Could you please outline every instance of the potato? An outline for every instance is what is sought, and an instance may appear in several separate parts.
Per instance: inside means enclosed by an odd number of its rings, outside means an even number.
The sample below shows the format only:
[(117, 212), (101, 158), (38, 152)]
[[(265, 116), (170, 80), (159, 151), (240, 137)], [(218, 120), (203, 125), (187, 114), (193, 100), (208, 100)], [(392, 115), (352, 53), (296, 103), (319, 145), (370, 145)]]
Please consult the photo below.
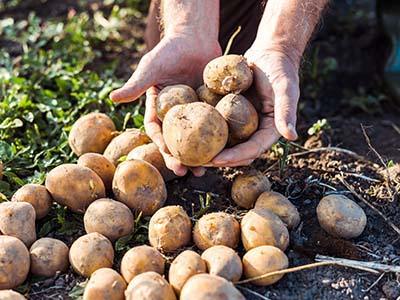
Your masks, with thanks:
[(78, 160), (77, 164), (80, 166), (86, 167), (90, 169), (96, 173), (101, 179), (107, 191), (112, 191), (112, 182), (115, 171), (115, 167), (113, 163), (109, 161), (106, 157), (101, 154), (95, 153), (86, 153), (81, 156)]
[(128, 155), (131, 150), (141, 145), (146, 144), (151, 142), (150, 138), (143, 132), (139, 129), (134, 128), (130, 128), (123, 132), (112, 140), (105, 150), (103, 155), (116, 166), (119, 164), (119, 159), (124, 156)]
[(199, 274), (193, 276), (187, 281), (182, 290), (180, 296), (180, 300), (245, 300), (245, 298), (235, 287), (232, 283), (221, 277), (213, 275), (207, 274)]
[(271, 245), (279, 248), (284, 251), (287, 247), (289, 243), (289, 234), (285, 225), (277, 215), (267, 209), (258, 207), (248, 211), (241, 221), (241, 236), (243, 245), (247, 251), (256, 247), (263, 245)]
[(163, 157), (158, 148), (156, 144), (152, 143), (139, 146), (130, 151), (127, 157), (127, 160), (138, 159), (146, 161), (152, 165), (157, 168), (157, 169), (163, 177), (165, 181), (171, 180), (177, 177), (171, 170), (167, 168)]
[(151, 217), (149, 225), (149, 241), (151, 245), (165, 252), (172, 252), (188, 244), (191, 239), (192, 226), (190, 218), (181, 206), (167, 206), (160, 209)]
[(134, 159), (123, 162), (117, 167), (113, 181), (113, 191), (117, 200), (122, 202), (132, 209), (138, 212), (142, 212), (144, 216), (152, 215), (160, 208), (164, 205), (167, 197), (167, 192), (165, 184), (161, 175), (155, 167), (148, 163), (142, 160), (138, 160)]
[(232, 248), (236, 248), (240, 238), (240, 226), (237, 220), (232, 216), (224, 212), (216, 212), (204, 215), (196, 222), (193, 233), (193, 238), (196, 245), (199, 249), (204, 250), (213, 246), (218, 245), (224, 245)]
[(163, 256), (154, 248), (146, 245), (138, 246), (133, 248), (126, 252), (122, 259), (121, 264), (121, 273), (127, 283), (128, 283), (136, 276), (142, 273), (152, 271), (160, 274), (164, 273), (165, 264), (165, 260)]
[(68, 256), (69, 252), (69, 249), (67, 245), (61, 241), (53, 238), (42, 238), (33, 243), (31, 247), (30, 247), (31, 271), (32, 274), (45, 277), (51, 277), (55, 276), (58, 271), (62, 272), (66, 272), (69, 266), (69, 260)]
[(17, 292), (16, 292), (12, 290), (0, 290), (0, 300), (26, 300), (26, 298)]
[(101, 268), (112, 268), (114, 257), (114, 252), (112, 244), (106, 237), (99, 233), (89, 233), (80, 237), (72, 244), (69, 254), (69, 260), (75, 272), (82, 276), (88, 278), (92, 273)]
[(28, 247), (36, 240), (36, 233), (35, 222), (36, 216), (35, 211), (33, 207), (30, 203), (24, 202), (4, 202), (0, 204), (0, 231), (2, 234), (15, 237), (19, 239)]
[(194, 102), (199, 101), (196, 92), (189, 86), (182, 84), (176, 85), (168, 86), (162, 89), (158, 95), (156, 101), (156, 109), (157, 115), (160, 121), (163, 121), (165, 116), (169, 109), (170, 109), (174, 106), (181, 104), (185, 104)]
[(49, 212), (53, 204), (53, 200), (51, 196), (47, 190), (45, 186), (37, 184), (26, 184), (16, 191), (11, 200), (17, 202), (25, 202), (29, 203), (34, 207), (37, 219), (40, 219), (46, 216)]
[(199, 99), (200, 100), (206, 103), (215, 107), (220, 100), (221, 100), (223, 96), (212, 92), (211, 90), (207, 88), (207, 86), (203, 84), (196, 90), (197, 95)]
[[(244, 274), (246, 278), (253, 278), (271, 272), (281, 270), (287, 268), (289, 264), (288, 259), (284, 252), (277, 248), (273, 246), (259, 246), (248, 251), (243, 257), (243, 262)], [(284, 276), (283, 275), (276, 275), (252, 281), (255, 285), (265, 286), (273, 284), (280, 280)]]
[(71, 148), (74, 153), (79, 156), (85, 153), (91, 152), (102, 153), (113, 138), (113, 133), (116, 129), (112, 120), (106, 115), (102, 113), (90, 113), (78, 119), (73, 125), (69, 134), (68, 142)]
[(240, 55), (231, 54), (218, 57), (210, 61), (206, 66), (203, 72), (203, 80), (205, 84), (212, 92), (223, 95), (230, 93), (240, 93), (248, 89), (251, 85), (253, 81), (253, 74), (244, 57)]
[(332, 194), (322, 198), (317, 207), (317, 215), (320, 226), (327, 232), (333, 236), (348, 239), (355, 238), (362, 234), (367, 222), (367, 218), (362, 208), (352, 200), (343, 195), (336, 195)]
[(89, 168), (72, 164), (63, 164), (51, 170), (47, 175), (45, 185), (54, 200), (60, 204), (67, 207), (72, 211), (78, 213), (83, 213), (86, 209), (94, 200), (105, 197), (105, 188), (102, 180), (96, 173)]
[(210, 161), (225, 147), (228, 137), (228, 126), (226, 122), (217, 110), (210, 105), (200, 102), (186, 104), (175, 106), (169, 110), (165, 117), (163, 124), (163, 134), (165, 142), (172, 155), (185, 165), (193, 167), (198, 166), (202, 166)]
[(129, 283), (128, 287), (125, 292), (126, 300), (176, 300), (176, 297), (171, 287), (165, 279), (159, 274), (155, 272), (150, 271), (138, 275)]
[(211, 275), (216, 275), (224, 278), (230, 281), (234, 282), (239, 280), (242, 274), (243, 269), (241, 260), (238, 254), (234, 250), (230, 248), (225, 246), (220, 245), (209, 248), (202, 253), (201, 257), (206, 263), (208, 271)]
[(170, 267), (168, 277), (170, 284), (174, 290), (178, 297), (186, 281), (191, 277), (197, 274), (206, 273), (206, 264), (199, 254), (191, 250), (186, 250), (179, 254), (173, 261)]
[(127, 286), (126, 283), (119, 273), (110, 268), (100, 268), (93, 273), (90, 278), (85, 288), (83, 296), (83, 300), (125, 300), (124, 293)]
[(238, 176), (234, 179), (231, 192), (231, 196), (235, 203), (240, 206), (248, 209), (253, 207), (253, 206), (260, 194), (271, 189), (271, 184), (268, 179), (264, 174), (259, 171), (255, 170), (251, 170), (247, 172)]
[(30, 265), (30, 261), (29, 252), (25, 245), (18, 239), (10, 236), (0, 235), (0, 290), (7, 289), (12, 289), (22, 284), (25, 280), (29, 272)]
[(297, 209), (286, 197), (279, 193), (272, 191), (268, 191), (261, 194), (258, 198), (255, 204), (255, 207), (259, 207), (263, 208), (268, 209), (277, 215), (287, 225), (288, 229), (296, 228), (300, 222), (300, 217), (299, 213)]
[(228, 94), (221, 99), (215, 107), (220, 113), (228, 123), (229, 131), (229, 140), (228, 144), (231, 146), (235, 144), (243, 142), (249, 138), (258, 128), (258, 116), (257, 112), (254, 107), (244, 96), (240, 95), (232, 94)]

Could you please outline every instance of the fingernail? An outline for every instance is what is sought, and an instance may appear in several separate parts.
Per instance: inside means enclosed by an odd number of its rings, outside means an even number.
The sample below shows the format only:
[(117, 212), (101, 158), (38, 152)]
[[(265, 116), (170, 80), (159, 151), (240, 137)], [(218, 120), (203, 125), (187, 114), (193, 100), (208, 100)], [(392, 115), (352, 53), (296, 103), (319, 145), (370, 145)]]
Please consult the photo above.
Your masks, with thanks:
[(297, 138), (297, 133), (295, 127), (292, 123), (288, 123), (287, 126), (290, 132)]

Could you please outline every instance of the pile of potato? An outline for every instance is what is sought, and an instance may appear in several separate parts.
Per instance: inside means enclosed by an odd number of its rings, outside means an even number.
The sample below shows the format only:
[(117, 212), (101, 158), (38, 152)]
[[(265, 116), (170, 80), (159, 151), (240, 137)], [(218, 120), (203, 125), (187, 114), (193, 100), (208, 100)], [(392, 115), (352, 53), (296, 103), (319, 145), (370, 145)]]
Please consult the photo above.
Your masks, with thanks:
[[(209, 213), (196, 220), (192, 219), (181, 206), (164, 206), (167, 198), (166, 181), (176, 177), (166, 167), (162, 155), (147, 135), (138, 129), (128, 129), (118, 134), (112, 120), (103, 113), (91, 113), (82, 117), (72, 126), (68, 143), (79, 158), (76, 164), (63, 164), (49, 171), (44, 185), (28, 184), (16, 191), (11, 200), (0, 204), (0, 299), (25, 299), (11, 290), (24, 282), (29, 273), (46, 277), (53, 277), (71, 268), (79, 275), (90, 278), (84, 292), (83, 300), (123, 299), (130, 300), (158, 299), (171, 300), (245, 299), (233, 284), (243, 278), (250, 278), (289, 267), (288, 259), (284, 252), (289, 244), (289, 231), (300, 224), (300, 216), (295, 206), (284, 196), (271, 190), (271, 184), (265, 175), (256, 170), (246, 171), (234, 179), (231, 192), (232, 200), (240, 207), (248, 210), (241, 219), (224, 211)], [(164, 136), (171, 153), (188, 166), (198, 166), (208, 162), (224, 148), (246, 140), (258, 127), (257, 113), (252, 104), (241, 95), (252, 83), (252, 73), (243, 57), (229, 54), (211, 61), (204, 71), (204, 85), (196, 91), (184, 85), (168, 87), (161, 91), (157, 100), (157, 114), (163, 122)], [(316, 211), (320, 224), (331, 235), (352, 239), (362, 233), (366, 223), (365, 214), (359, 206), (346, 197), (330, 195), (321, 200)], [(82, 215), (86, 234), (75, 240), (69, 248), (63, 241), (52, 238), (36, 238), (36, 220), (46, 217), (55, 202)], [(114, 241), (135, 231), (134, 217), (140, 213), (150, 217), (148, 232), (149, 245), (141, 245), (131, 248), (123, 255), (119, 268), (115, 269)], [(270, 285), (281, 279), (282, 274), (253, 281), (258, 285)], [(236, 251), (242, 246), (246, 252), (241, 258)], [(176, 257), (171, 263), (167, 262), (165, 253)]]

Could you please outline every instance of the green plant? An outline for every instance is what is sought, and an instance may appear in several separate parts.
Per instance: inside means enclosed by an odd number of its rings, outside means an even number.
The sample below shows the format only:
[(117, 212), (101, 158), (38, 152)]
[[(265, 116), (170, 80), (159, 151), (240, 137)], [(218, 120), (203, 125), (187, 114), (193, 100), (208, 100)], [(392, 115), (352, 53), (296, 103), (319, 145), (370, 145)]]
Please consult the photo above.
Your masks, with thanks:
[(324, 119), (319, 120), (312, 125), (308, 130), (307, 132), (309, 136), (315, 135), (322, 131), (323, 130), (329, 130), (331, 127), (328, 121), (324, 117)]

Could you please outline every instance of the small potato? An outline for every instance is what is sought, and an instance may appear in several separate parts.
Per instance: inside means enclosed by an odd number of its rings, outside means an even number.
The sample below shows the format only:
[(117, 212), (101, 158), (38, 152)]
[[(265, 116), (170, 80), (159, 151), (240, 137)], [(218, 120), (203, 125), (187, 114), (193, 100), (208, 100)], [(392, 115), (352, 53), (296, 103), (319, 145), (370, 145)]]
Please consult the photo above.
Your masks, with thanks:
[(104, 235), (97, 233), (89, 233), (78, 238), (71, 246), (69, 254), (69, 260), (75, 272), (87, 278), (91, 276), (92, 273), (101, 268), (112, 268), (114, 257), (114, 251), (111, 243)]
[(46, 216), (49, 212), (53, 204), (53, 200), (51, 196), (47, 190), (45, 186), (37, 184), (27, 184), (22, 187), (16, 191), (11, 200), (17, 202), (27, 202), (31, 204), (34, 208), (36, 213), (36, 219), (40, 219)]
[(159, 274), (155, 272), (150, 271), (138, 275), (129, 283), (128, 287), (125, 292), (126, 300), (177, 300), (173, 290), (166, 280)]
[(236, 248), (240, 238), (240, 226), (237, 220), (232, 216), (224, 212), (215, 212), (203, 216), (196, 222), (193, 233), (193, 238), (196, 245), (199, 249), (204, 250), (213, 246), (218, 245), (224, 245), (232, 248)]
[(84, 226), (87, 233), (97, 232), (103, 235), (113, 242), (123, 236), (130, 234), (134, 228), (134, 218), (132, 213), (126, 205), (118, 201), (106, 198), (99, 199), (90, 204), (84, 215)]
[(357, 237), (362, 234), (367, 222), (367, 218), (362, 208), (356, 203), (345, 196), (332, 194), (322, 198), (317, 207), (317, 215), (320, 226), (327, 232), (333, 236), (346, 239), (349, 239)]
[(269, 245), (277, 247), (284, 251), (289, 244), (289, 234), (285, 224), (281, 220), (280, 218), (268, 209), (257, 207), (258, 208), (251, 209), (243, 218), (241, 222), (241, 236), (243, 245), (247, 251), (256, 247), (263, 245)]
[[(243, 262), (244, 274), (246, 278), (253, 278), (271, 272), (281, 270), (287, 268), (289, 264), (288, 259), (284, 252), (277, 248), (273, 246), (259, 246), (248, 251), (243, 257)], [(275, 283), (283, 277), (283, 273), (282, 275), (278, 275), (267, 277), (253, 281), (251, 282), (257, 285), (264, 286), (270, 285)]]
[(67, 207), (72, 211), (78, 213), (83, 213), (89, 205), (91, 203), (96, 199), (105, 197), (105, 188), (103, 182), (99, 176), (93, 171), (91, 169), (73, 164), (63, 164), (51, 170), (47, 175), (45, 185), (54, 200), (60, 204)]
[(102, 180), (107, 191), (112, 191), (112, 182), (115, 170), (115, 167), (113, 163), (109, 161), (106, 157), (101, 154), (95, 153), (86, 153), (81, 156), (78, 160), (77, 164), (80, 166), (86, 167), (94, 171)]
[(67, 271), (69, 264), (69, 257), (68, 259), (69, 249), (66, 244), (59, 240), (51, 238), (42, 238), (33, 243), (30, 248), (31, 270), (32, 274), (45, 277), (51, 277), (55, 276), (58, 271), (65, 272)]
[(121, 264), (121, 273), (127, 283), (128, 283), (136, 276), (142, 273), (152, 271), (160, 274), (164, 273), (165, 264), (165, 260), (161, 253), (154, 248), (146, 245), (142, 245), (133, 248), (126, 252), (122, 259)]
[(185, 165), (193, 167), (201, 166), (209, 162), (225, 147), (228, 137), (228, 126), (226, 122), (219, 112), (213, 106), (200, 102), (195, 102), (187, 104), (175, 106), (169, 110), (165, 117), (163, 124), (163, 134), (165, 142), (172, 155)]
[(0, 235), (0, 290), (7, 289), (12, 289), (22, 284), (25, 280), (29, 272), (30, 265), (30, 261), (29, 252), (25, 245), (18, 239), (14, 237), (4, 235)]
[(24, 202), (4, 202), (0, 204), (0, 231), (2, 234), (15, 237), (19, 239), (28, 247), (36, 240), (36, 231), (35, 224), (36, 214), (34, 208), (30, 203)]
[(212, 92), (223, 95), (230, 93), (240, 93), (248, 89), (251, 85), (253, 81), (253, 74), (244, 57), (240, 55), (231, 54), (218, 57), (210, 61), (206, 66), (203, 72), (203, 80), (205, 84)]
[(90, 113), (78, 119), (73, 125), (70, 132), (68, 141), (71, 148), (74, 153), (79, 156), (85, 153), (91, 152), (102, 153), (113, 138), (113, 133), (116, 129), (112, 120), (106, 115), (102, 113)]
[(190, 103), (198, 101), (197, 93), (189, 86), (180, 84), (176, 85), (168, 86), (162, 89), (158, 95), (156, 101), (156, 109), (157, 115), (160, 121), (163, 121), (164, 118), (169, 109), (176, 105)]
[(176, 294), (179, 295), (186, 281), (191, 277), (197, 274), (204, 273), (207, 271), (206, 264), (199, 254), (191, 250), (186, 250), (179, 254), (173, 261), (170, 267), (168, 277), (170, 283)]
[(139, 129), (134, 128), (130, 128), (123, 132), (112, 140), (105, 150), (103, 155), (116, 166), (119, 164), (119, 159), (124, 156), (128, 155), (131, 150), (141, 145), (146, 144), (151, 142), (150, 138), (143, 132)]
[(261, 194), (258, 198), (255, 204), (255, 207), (259, 207), (263, 208), (268, 209), (277, 215), (287, 225), (288, 229), (296, 228), (300, 222), (300, 217), (299, 213), (297, 209), (286, 197), (279, 193), (271, 191), (268, 191)]
[(260, 194), (271, 189), (271, 184), (266, 176), (259, 171), (255, 170), (251, 170), (247, 172), (238, 176), (234, 179), (231, 192), (231, 196), (235, 203), (240, 206), (248, 209), (252, 208)]
[(192, 226), (190, 218), (181, 206), (167, 206), (160, 209), (151, 217), (149, 225), (149, 241), (152, 246), (166, 252), (172, 252), (188, 244), (191, 239)]
[(12, 290), (0, 290), (0, 300), (26, 300), (26, 298), (17, 292), (16, 292)]
[(191, 277), (185, 284), (181, 292), (180, 296), (180, 300), (245, 300), (245, 297), (237, 290), (233, 284), (222, 277), (208, 274), (199, 274)]
[(202, 253), (201, 257), (206, 263), (208, 271), (211, 275), (216, 275), (225, 278), (226, 280), (234, 282), (239, 280), (242, 274), (243, 268), (241, 260), (238, 254), (232, 249), (228, 247), (220, 245), (222, 246), (214, 246), (206, 250)]
[(125, 300), (124, 293), (127, 286), (125, 280), (121, 276), (121, 275), (114, 270), (110, 268), (100, 268), (93, 273), (90, 278), (85, 288), (83, 296), (83, 300)]
[(223, 96), (212, 92), (210, 89), (208, 89), (206, 85), (201, 85), (196, 91), (196, 92), (198, 96), (199, 100), (204, 102), (215, 107), (220, 100), (221, 100)]
[(167, 197), (167, 192), (165, 184), (161, 175), (157, 169), (149, 163), (142, 160), (133, 159), (123, 162), (117, 167), (113, 181), (113, 192), (117, 200), (123, 202), (130, 208), (138, 212), (142, 212), (145, 217), (153, 214), (164, 205)]

